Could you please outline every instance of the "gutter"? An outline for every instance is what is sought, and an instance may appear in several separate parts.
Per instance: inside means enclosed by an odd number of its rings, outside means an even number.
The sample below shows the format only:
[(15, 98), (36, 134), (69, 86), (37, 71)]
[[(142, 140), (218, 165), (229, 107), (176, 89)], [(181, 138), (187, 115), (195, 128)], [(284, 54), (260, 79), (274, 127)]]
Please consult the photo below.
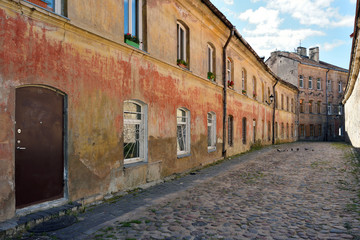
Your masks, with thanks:
[(226, 157), (226, 125), (227, 107), (227, 93), (226, 74), (226, 62), (227, 58), (226, 51), (227, 47), (230, 42), (231, 38), (234, 36), (235, 28), (234, 26), (231, 30), (230, 36), (229, 37), (223, 48), (223, 137), (222, 152), (222, 156), (225, 157)]
[(278, 78), (276, 82), (273, 86), (273, 93), (274, 99), (273, 112), (272, 121), (273, 119), (272, 124), (272, 143), (274, 146), (275, 142), (275, 119), (276, 105), (276, 101), (277, 101), (276, 97), (277, 97), (275, 93), (275, 88), (279, 81), (279, 80)]

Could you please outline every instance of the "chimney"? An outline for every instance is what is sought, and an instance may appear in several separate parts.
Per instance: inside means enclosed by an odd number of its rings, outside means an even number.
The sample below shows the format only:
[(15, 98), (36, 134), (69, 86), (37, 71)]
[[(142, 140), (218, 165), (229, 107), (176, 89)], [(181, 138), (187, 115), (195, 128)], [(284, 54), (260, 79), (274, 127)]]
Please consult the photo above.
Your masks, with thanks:
[(307, 49), (303, 47), (298, 47), (297, 49), (297, 53), (301, 56), (307, 56)]
[(309, 48), (309, 57), (310, 59), (315, 61), (318, 62), (319, 62), (319, 47), (312, 47), (314, 48)]

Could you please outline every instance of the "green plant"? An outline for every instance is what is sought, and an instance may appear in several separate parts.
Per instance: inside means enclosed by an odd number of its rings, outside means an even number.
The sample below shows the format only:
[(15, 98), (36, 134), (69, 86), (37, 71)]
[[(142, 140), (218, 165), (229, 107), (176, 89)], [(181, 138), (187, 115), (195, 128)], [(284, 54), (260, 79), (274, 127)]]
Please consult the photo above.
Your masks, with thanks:
[(188, 65), (186, 61), (182, 59), (177, 59), (177, 63), (178, 65), (181, 64), (186, 66), (187, 68)]
[(128, 33), (124, 35), (125, 40), (128, 40), (134, 42), (138, 44), (140, 43), (139, 39), (135, 36), (130, 34), (131, 33)]
[(242, 90), (242, 94), (246, 94), (246, 90)]
[(208, 72), (207, 74), (207, 78), (211, 80), (215, 80), (215, 74), (211, 72)]

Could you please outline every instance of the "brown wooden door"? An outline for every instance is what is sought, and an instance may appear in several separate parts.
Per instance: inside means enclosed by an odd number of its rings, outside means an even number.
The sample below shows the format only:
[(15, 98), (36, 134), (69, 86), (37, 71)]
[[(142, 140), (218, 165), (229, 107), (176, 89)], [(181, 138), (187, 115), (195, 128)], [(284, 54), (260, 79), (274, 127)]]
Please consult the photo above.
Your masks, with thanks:
[(64, 185), (64, 155), (63, 151), (64, 121), (64, 96), (49, 89), (38, 87), (24, 87), (16, 89), (16, 107), (15, 112), (16, 116), (15, 135), (15, 176), (16, 208), (22, 208), (30, 205), (63, 197)]

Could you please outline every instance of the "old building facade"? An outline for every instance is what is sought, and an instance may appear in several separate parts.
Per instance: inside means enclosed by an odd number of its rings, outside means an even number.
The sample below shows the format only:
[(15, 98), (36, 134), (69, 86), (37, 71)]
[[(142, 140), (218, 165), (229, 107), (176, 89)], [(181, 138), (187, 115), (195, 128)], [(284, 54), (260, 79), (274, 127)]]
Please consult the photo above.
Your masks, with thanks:
[(309, 48), (309, 56), (305, 47), (298, 47), (297, 52), (274, 51), (266, 62), (266, 63), (272, 70), (275, 73), (284, 80), (298, 86), (300, 91), (296, 102), (299, 119), (297, 122), (298, 132), (298, 136), (300, 140), (316, 140), (321, 141), (344, 140), (344, 112), (342, 102), (348, 74), (348, 70), (320, 61), (319, 56), (319, 47)]
[(294, 128), (296, 117), (293, 106), (287, 101), (282, 109), (274, 109), (269, 97), (274, 91), (288, 99), (296, 99), (298, 88), (275, 76), (233, 26), (209, 1), (191, 0), (125, 0), (115, 1), (79, 0), (27, 1), (0, 0), (0, 145), (0, 221), (8, 219), (21, 212), (35, 209), (42, 203), (78, 201), (84, 204), (102, 199), (105, 195), (159, 181), (167, 176), (203, 166), (223, 158), (249, 150), (253, 143), (271, 144), (273, 132), (279, 142), (295, 141)]
[(355, 148), (360, 149), (360, 123), (359, 119), (360, 113), (359, 105), (360, 99), (360, 81), (359, 79), (360, 63), (359, 30), (359, 1), (357, 1), (355, 16), (354, 27), (354, 31), (352, 35), (353, 39), (351, 52), (348, 82), (347, 81), (346, 89), (343, 101), (345, 112), (345, 124), (346, 140), (350, 142)]

